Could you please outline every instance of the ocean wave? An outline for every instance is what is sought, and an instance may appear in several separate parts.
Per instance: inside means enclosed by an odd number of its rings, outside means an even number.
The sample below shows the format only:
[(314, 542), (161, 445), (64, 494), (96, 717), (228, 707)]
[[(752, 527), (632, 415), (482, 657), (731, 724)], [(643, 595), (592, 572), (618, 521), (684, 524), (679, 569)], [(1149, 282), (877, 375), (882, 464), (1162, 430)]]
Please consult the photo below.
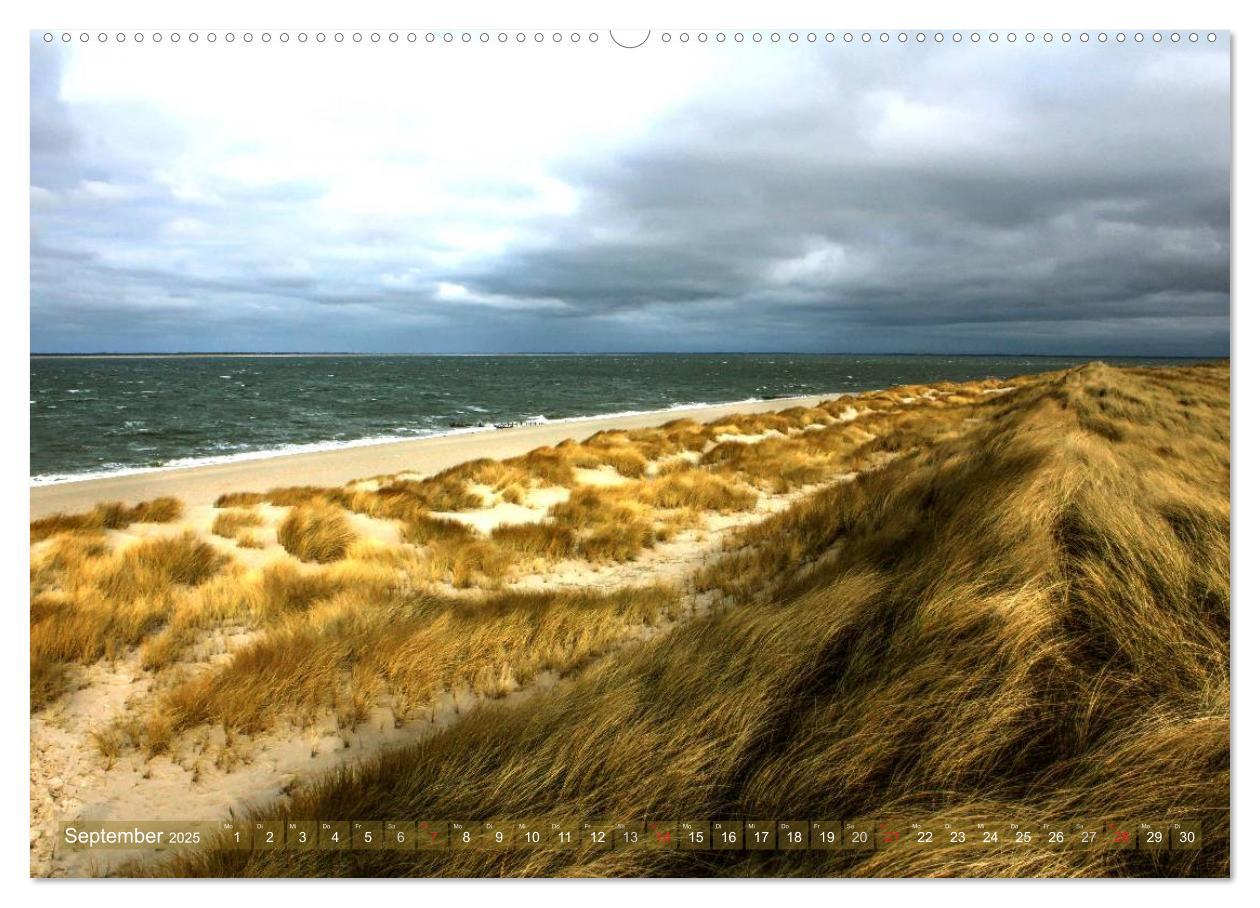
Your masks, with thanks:
[[(434, 438), (497, 431), (494, 425), (482, 425), (352, 439), (289, 444), (228, 454), (176, 458), (154, 466), (107, 465), (100, 469), (85, 472), (54, 474), (38, 474), (30, 478), (30, 487), (62, 484), (131, 475), (162, 472), (244, 461), (261, 460), (290, 455), (314, 453)], [(711, 402), (677, 402), (663, 408), (613, 411), (593, 414), (551, 418), (541, 415), (523, 418), (511, 424), (518, 427), (588, 422), (606, 419), (668, 413), (676, 411), (711, 408), (741, 404), (767, 402), (762, 398), (750, 397), (745, 399)], [(775, 399), (785, 401), (804, 397), (837, 396), (847, 392), (825, 392)]]
[(101, 469), (84, 472), (60, 474), (38, 474), (30, 478), (30, 487), (52, 485), (131, 475), (151, 473), (245, 461), (262, 460), (288, 455), (313, 453), (393, 443), (442, 436), (494, 431), (493, 427), (472, 427), (406, 435), (373, 436), (357, 439), (288, 444), (227, 454), (175, 458), (154, 466), (107, 465)]

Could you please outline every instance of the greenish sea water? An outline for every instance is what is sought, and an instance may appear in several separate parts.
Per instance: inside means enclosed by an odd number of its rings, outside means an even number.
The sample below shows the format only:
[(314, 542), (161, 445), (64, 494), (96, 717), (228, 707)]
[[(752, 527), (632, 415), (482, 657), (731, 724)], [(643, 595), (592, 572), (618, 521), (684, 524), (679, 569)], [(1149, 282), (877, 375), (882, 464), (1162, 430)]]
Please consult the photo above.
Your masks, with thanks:
[(454, 432), (493, 431), (493, 424), (583, 417), (804, 394), (856, 392), (899, 384), (998, 377), (1065, 368), (1087, 360), (1049, 357), (734, 355), (335, 356), (33, 357), (30, 362), (31, 482), (57, 482), (105, 474), (274, 455)]

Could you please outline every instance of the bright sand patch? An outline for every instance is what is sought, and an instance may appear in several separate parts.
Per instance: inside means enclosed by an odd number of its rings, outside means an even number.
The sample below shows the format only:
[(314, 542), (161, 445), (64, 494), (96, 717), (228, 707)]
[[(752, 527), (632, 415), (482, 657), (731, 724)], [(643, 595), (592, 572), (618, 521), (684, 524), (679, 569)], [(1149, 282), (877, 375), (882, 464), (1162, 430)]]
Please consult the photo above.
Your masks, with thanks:
[(571, 492), (566, 488), (558, 486), (546, 486), (548, 487), (532, 488), (524, 494), (524, 502), (528, 507), (545, 511), (554, 505), (567, 500)]
[(613, 467), (609, 465), (603, 465), (596, 468), (574, 468), (573, 472), (576, 483), (581, 484), (600, 487), (611, 487), (625, 484), (631, 480), (621, 474)]
[(491, 507), (457, 512), (433, 512), (432, 517), (456, 521), (478, 530), (484, 534), (488, 534), (498, 526), (540, 522), (546, 515), (546, 511), (507, 502), (501, 502)]
[(360, 538), (391, 545), (396, 545), (402, 543), (402, 529), (399, 521), (376, 518), (353, 512), (346, 512), (345, 516), (355, 534)]
[(745, 444), (754, 444), (772, 438), (781, 438), (786, 437), (784, 434), (775, 430), (768, 430), (764, 432), (755, 434), (739, 433), (728, 433), (720, 434), (715, 437), (715, 443), (734, 442)]

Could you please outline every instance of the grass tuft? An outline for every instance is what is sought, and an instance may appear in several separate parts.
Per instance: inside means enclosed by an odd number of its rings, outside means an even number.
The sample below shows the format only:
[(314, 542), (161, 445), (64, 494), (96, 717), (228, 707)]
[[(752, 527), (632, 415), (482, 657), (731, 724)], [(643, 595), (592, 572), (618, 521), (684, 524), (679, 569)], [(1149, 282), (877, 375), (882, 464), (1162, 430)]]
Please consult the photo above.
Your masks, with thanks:
[(344, 556), (356, 537), (341, 509), (325, 505), (298, 505), (286, 516), (277, 529), (277, 540), (291, 554), (304, 561), (324, 564), (339, 560)]
[(122, 529), (133, 523), (168, 523), (179, 518), (183, 511), (182, 504), (175, 498), (164, 497), (130, 506), (118, 502), (99, 504), (89, 512), (73, 515), (58, 514), (30, 522), (30, 538), (32, 543), (38, 542), (60, 533), (78, 533), (95, 530)]
[[(1230, 872), (1230, 527), (1229, 378), (1227, 366), (1120, 370), (1097, 364), (1004, 384), (1014, 390), (984, 395), (984, 384), (905, 390), (844, 401), (866, 414), (807, 434), (822, 437), (814, 456), (884, 457), (887, 466), (830, 485), (738, 535), (709, 576), (710, 610), (523, 704), (482, 706), (438, 734), (305, 785), (283, 804), (261, 806), (258, 817), (391, 816), (606, 817), (825, 817), (956, 824), (982, 820), (1191, 819), (1203, 822), (1203, 848), (1191, 851), (1026, 848), (920, 849), (908, 840), (874, 851), (470, 850), (331, 854), (212, 851), (183, 854), (147, 873), (182, 876), (1228, 876)], [(580, 664), (616, 637), (591, 637), (660, 614), (666, 595), (618, 591), (619, 600), (502, 594), (474, 602), (415, 597), (373, 607), (354, 594), (336, 599), (192, 692), (185, 701), (215, 719), (257, 723), (375, 682), (403, 702), (421, 704), (443, 685), (466, 684), (493, 697), (547, 666)], [(582, 539), (633, 518), (644, 504), (604, 492), (576, 492), (554, 518)]]
[(213, 534), (226, 538), (239, 540), (243, 530), (262, 526), (264, 522), (261, 516), (251, 510), (236, 509), (217, 514), (210, 530)]

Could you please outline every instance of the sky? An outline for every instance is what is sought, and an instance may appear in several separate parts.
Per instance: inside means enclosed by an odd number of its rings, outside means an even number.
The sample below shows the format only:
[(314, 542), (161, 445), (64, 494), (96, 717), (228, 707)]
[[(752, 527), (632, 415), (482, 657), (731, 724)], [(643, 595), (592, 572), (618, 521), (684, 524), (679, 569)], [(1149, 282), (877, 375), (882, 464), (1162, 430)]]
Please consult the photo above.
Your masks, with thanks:
[(779, 44), (650, 43), (633, 51), (613, 46), (407, 45), (382, 46), (47, 44), (33, 36), (31, 50), (31, 350), (36, 352), (337, 351), (402, 353), (700, 351), (873, 352), (1220, 356), (1229, 354), (1230, 94), (1228, 41), (1170, 44)]

